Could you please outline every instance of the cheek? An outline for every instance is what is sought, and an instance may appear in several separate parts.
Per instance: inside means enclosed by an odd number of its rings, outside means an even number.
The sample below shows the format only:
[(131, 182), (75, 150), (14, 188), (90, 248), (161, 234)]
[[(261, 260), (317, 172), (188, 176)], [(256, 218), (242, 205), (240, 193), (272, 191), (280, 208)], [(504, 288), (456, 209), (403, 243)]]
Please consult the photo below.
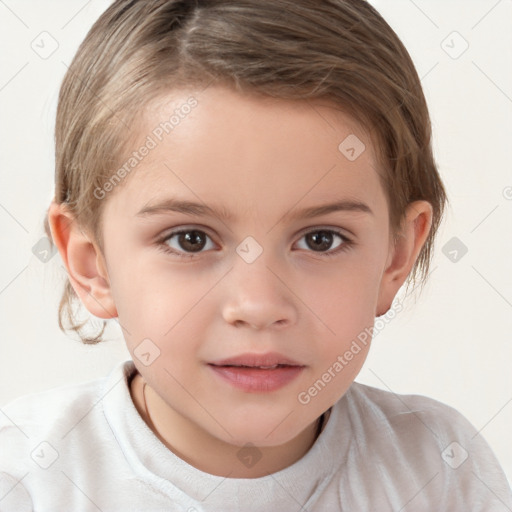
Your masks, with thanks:
[(335, 336), (345, 340), (358, 333), (358, 331), (373, 324), (384, 260), (384, 255), (379, 256), (377, 247), (366, 251), (354, 252), (335, 264), (330, 264), (323, 273), (316, 272), (305, 278), (300, 297), (306, 297), (305, 302), (316, 315), (323, 322), (326, 332), (331, 331)]
[(197, 310), (201, 308), (201, 302), (215, 284), (214, 276), (200, 276), (190, 267), (182, 270), (153, 261), (142, 264), (132, 260), (117, 267), (111, 278), (112, 291), (117, 308), (120, 323), (130, 351), (145, 338), (151, 339), (163, 352), (171, 350), (174, 340), (184, 336), (189, 340), (189, 345), (193, 345), (194, 332), (202, 326), (197, 321)]
[(341, 260), (339, 265), (331, 268), (328, 275), (309, 277), (307, 286), (302, 293), (309, 289), (308, 304), (322, 322), (318, 322), (319, 328), (314, 342), (317, 361), (307, 379), (309, 387), (303, 390), (304, 403), (310, 400), (314, 407), (328, 406), (336, 401), (346, 391), (361, 369), (368, 353), (371, 341), (371, 331), (374, 321), (381, 275), (385, 262), (385, 255), (381, 247), (377, 244)]
[(315, 363), (312, 365), (298, 396), (298, 401), (302, 406), (306, 405), (316, 413), (320, 413), (339, 399), (347, 390), (357, 376), (363, 365), (369, 351), (371, 342), (371, 330), (373, 326), (376, 303), (376, 291), (372, 281), (359, 278), (350, 273), (345, 277), (333, 280), (329, 287), (331, 291), (316, 298), (318, 315), (324, 324), (317, 331), (318, 335), (312, 337), (314, 347), (311, 352), (315, 354)]

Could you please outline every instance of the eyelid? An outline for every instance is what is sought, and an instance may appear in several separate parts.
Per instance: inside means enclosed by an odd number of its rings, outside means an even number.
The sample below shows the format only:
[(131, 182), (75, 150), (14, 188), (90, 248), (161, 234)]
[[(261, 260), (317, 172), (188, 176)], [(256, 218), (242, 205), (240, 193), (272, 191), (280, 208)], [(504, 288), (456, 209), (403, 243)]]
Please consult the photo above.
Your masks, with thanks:
[(325, 231), (329, 231), (334, 232), (338, 234), (346, 241), (352, 242), (355, 237), (355, 234), (349, 230), (338, 226), (326, 225), (316, 225), (316, 224), (298, 231), (294, 237), (303, 236), (308, 234), (312, 232)]
[[(167, 229), (160, 235), (156, 236), (156, 241), (161, 241), (165, 240), (174, 234), (184, 231), (191, 231), (195, 230), (204, 232), (207, 235), (213, 240), (215, 236), (209, 227), (199, 224), (195, 224), (189, 225), (186, 224), (182, 225), (178, 225)], [(331, 231), (338, 233), (346, 239), (351, 241), (351, 237), (355, 237), (354, 233), (346, 228), (342, 228), (338, 226), (313, 224), (313, 225), (303, 228), (294, 234), (293, 237), (303, 236), (309, 233), (322, 230)]]
[(162, 241), (167, 239), (172, 235), (177, 234), (184, 231), (199, 231), (203, 232), (207, 235), (212, 239), (213, 239), (215, 235), (212, 235), (212, 231), (209, 227), (199, 224), (195, 224), (189, 225), (185, 224), (181, 224), (176, 226), (168, 228), (156, 236), (155, 241)]

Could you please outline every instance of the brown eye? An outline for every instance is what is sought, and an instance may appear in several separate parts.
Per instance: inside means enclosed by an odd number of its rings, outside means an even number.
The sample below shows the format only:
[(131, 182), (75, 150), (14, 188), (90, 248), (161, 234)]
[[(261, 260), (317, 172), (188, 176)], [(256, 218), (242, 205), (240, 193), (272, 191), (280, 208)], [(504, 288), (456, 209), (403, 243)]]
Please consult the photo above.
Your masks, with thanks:
[(333, 233), (326, 231), (318, 231), (306, 235), (306, 242), (309, 247), (315, 251), (322, 251), (329, 250), (333, 242)]
[(188, 230), (182, 230), (174, 232), (161, 241), (161, 245), (173, 253), (177, 253), (179, 255), (189, 255), (203, 251), (204, 248), (209, 249), (214, 248), (214, 245), (207, 234), (199, 230), (190, 229)]
[(324, 253), (327, 255), (335, 254), (340, 250), (347, 248), (350, 244), (350, 240), (341, 233), (333, 230), (321, 229), (322, 230), (311, 231), (302, 236), (301, 241), (304, 239), (305, 243), (299, 244), (299, 248), (308, 250), (319, 253)]
[(197, 252), (203, 249), (206, 244), (206, 235), (199, 231), (189, 231), (187, 232), (182, 232), (178, 234), (178, 243), (180, 247), (187, 251)]

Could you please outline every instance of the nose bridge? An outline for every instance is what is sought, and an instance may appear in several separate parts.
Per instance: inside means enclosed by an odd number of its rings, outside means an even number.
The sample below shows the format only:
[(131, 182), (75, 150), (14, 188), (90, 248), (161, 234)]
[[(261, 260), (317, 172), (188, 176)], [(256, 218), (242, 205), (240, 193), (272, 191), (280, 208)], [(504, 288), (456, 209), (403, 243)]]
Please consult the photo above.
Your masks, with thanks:
[(264, 249), (253, 237), (248, 237), (239, 244), (227, 287), (226, 298), (223, 308), (223, 314), (226, 321), (235, 324), (245, 324), (260, 328), (270, 326), (274, 324), (280, 326), (296, 322), (297, 313), (292, 294), (279, 276), (279, 272), (275, 257), (270, 249)]
[(265, 293), (272, 292), (279, 293), (278, 286), (279, 281), (270, 269), (276, 266), (276, 257), (271, 255), (271, 248), (258, 249), (249, 241), (240, 244), (237, 249), (237, 258), (235, 258), (234, 267), (232, 272), (235, 280), (239, 282), (240, 290), (252, 290), (257, 291), (261, 288), (260, 292)]

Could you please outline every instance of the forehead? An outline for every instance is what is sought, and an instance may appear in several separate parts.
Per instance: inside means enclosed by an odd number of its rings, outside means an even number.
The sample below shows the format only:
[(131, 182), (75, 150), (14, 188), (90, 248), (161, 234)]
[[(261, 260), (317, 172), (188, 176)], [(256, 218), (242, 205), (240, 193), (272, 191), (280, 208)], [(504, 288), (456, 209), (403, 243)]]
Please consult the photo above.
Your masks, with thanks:
[(134, 215), (145, 205), (173, 196), (201, 202), (221, 204), (226, 213), (234, 211), (276, 215), (284, 208), (288, 210), (296, 204), (301, 207), (320, 200), (352, 199), (373, 202), (380, 200), (382, 195), (372, 143), (368, 135), (359, 124), (333, 104), (326, 101), (285, 100), (237, 93), (226, 88), (212, 86), (203, 91), (174, 91), (156, 101), (146, 110), (143, 121), (136, 128), (138, 137), (133, 151), (139, 153), (137, 163), (111, 199), (129, 215)]

